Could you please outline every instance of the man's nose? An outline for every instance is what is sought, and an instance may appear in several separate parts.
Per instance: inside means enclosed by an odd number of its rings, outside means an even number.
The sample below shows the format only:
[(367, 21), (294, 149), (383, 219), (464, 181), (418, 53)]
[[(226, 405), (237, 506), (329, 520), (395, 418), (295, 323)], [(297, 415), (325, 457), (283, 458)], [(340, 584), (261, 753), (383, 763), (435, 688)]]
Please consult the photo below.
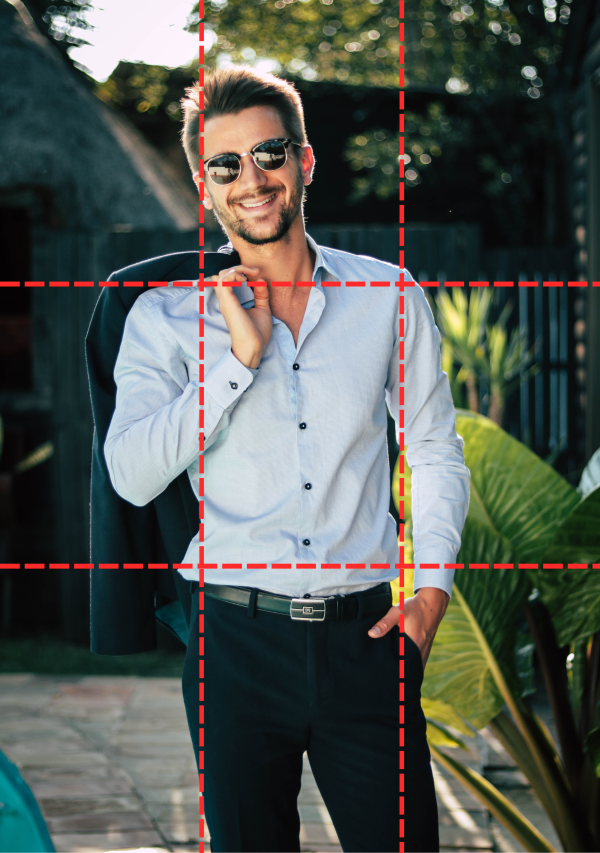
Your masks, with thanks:
[(267, 176), (265, 172), (256, 165), (253, 158), (250, 154), (242, 155), (241, 161), (242, 163), (242, 170), (241, 175), (238, 181), (238, 190), (243, 186), (247, 189), (255, 188), (264, 185), (267, 181)]

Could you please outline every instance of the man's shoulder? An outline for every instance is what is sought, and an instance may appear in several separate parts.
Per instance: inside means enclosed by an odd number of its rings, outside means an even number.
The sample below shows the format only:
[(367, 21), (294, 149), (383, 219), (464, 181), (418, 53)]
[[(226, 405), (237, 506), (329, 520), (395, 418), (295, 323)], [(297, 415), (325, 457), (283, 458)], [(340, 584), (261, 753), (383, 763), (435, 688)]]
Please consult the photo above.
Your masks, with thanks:
[(392, 286), (401, 279), (401, 274), (407, 282), (414, 280), (407, 269), (401, 269), (398, 265), (367, 255), (357, 254), (324, 246), (319, 246), (324, 260), (327, 266), (344, 281), (389, 282)]

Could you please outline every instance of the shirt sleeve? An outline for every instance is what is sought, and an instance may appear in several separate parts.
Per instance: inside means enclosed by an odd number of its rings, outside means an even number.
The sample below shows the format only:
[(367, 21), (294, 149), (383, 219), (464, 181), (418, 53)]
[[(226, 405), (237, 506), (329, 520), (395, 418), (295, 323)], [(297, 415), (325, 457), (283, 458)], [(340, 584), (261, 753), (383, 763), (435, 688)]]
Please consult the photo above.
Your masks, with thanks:
[[(461, 543), (461, 536), (469, 505), (470, 473), (464, 462), (463, 440), (456, 432), (456, 418), (448, 378), (441, 368), (441, 338), (422, 288), (416, 284), (404, 290), (403, 338), (398, 337), (391, 363), (388, 387), (395, 409), (388, 403), (394, 418), (399, 410), (400, 353), (403, 342), (403, 406), (404, 442), (406, 446), (406, 461), (412, 473), (412, 531), (415, 567), (413, 588), (415, 593), (420, 587), (435, 587), (445, 590), (451, 598), (455, 570), (444, 567), (455, 562)], [(405, 281), (413, 280), (405, 270)]]
[(199, 460), (199, 381), (189, 378), (185, 362), (176, 340), (168, 338), (156, 303), (148, 305), (142, 296), (134, 304), (126, 319), (123, 335), (114, 371), (114, 377), (117, 388), (116, 403), (104, 446), (104, 453), (111, 482), (116, 492), (124, 499), (137, 506), (144, 506), (164, 491), (177, 476)]
[(253, 381), (255, 376), (259, 373), (259, 368), (254, 369), (246, 367), (239, 361), (230, 348), (213, 366), (206, 375), (204, 385), (204, 403), (202, 408), (201, 423), (204, 427), (204, 437), (203, 448), (201, 443), (201, 452), (206, 452), (218, 437), (220, 432), (229, 425), (233, 410)]

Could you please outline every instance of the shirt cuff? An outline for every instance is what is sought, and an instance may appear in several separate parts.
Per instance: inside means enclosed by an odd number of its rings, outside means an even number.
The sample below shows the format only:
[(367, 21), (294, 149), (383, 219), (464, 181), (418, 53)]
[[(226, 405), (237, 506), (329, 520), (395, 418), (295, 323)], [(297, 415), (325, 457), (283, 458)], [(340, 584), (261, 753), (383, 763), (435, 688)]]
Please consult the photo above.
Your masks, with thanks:
[(221, 409), (226, 410), (235, 404), (241, 395), (252, 383), (255, 376), (259, 372), (258, 368), (254, 369), (248, 368), (237, 359), (230, 348), (215, 364), (206, 375), (204, 383), (205, 390)]
[[(455, 570), (443, 567), (447, 564), (454, 564), (457, 557), (453, 554), (428, 554), (416, 552), (414, 559), (414, 564), (413, 593), (416, 593), (419, 588), (424, 587), (432, 587), (441, 589), (448, 593), (450, 599), (452, 596), (452, 588)], [(439, 565), (439, 568), (426, 568), (423, 566)]]

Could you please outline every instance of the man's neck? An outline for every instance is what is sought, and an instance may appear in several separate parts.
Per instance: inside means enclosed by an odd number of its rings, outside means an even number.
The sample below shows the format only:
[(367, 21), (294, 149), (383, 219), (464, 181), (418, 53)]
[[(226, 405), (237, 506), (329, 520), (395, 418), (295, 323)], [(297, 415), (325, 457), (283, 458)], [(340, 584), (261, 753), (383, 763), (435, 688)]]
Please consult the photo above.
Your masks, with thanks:
[[(257, 246), (242, 240), (234, 235), (230, 237), (233, 246), (240, 256), (242, 264), (259, 268), (259, 273), (249, 281), (258, 280), (267, 281), (271, 297), (281, 302), (290, 302), (305, 294), (305, 287), (297, 288), (296, 282), (312, 281), (315, 258), (315, 252), (308, 246), (303, 221), (299, 219), (284, 238), (278, 242)], [(272, 282), (291, 282), (292, 287), (272, 287)]]

